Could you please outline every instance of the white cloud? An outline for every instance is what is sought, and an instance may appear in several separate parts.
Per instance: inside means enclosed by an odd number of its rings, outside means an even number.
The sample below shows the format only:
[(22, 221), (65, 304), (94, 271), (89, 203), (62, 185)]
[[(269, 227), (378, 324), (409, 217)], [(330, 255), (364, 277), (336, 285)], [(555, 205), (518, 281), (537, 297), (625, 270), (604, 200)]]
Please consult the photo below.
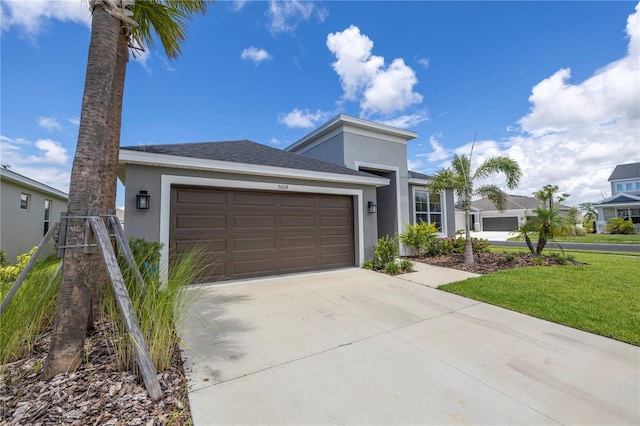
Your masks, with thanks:
[(273, 35), (286, 32), (290, 33), (294, 32), (297, 27), (301, 22), (310, 20), (315, 15), (318, 21), (322, 22), (325, 20), (328, 13), (326, 9), (320, 6), (318, 2), (291, 0), (284, 1), (270, 0), (267, 15), (270, 21), (269, 26), (270, 30)]
[(36, 180), (60, 190), (67, 192), (69, 187), (70, 169), (68, 164), (69, 157), (65, 148), (58, 142), (48, 139), (39, 139), (35, 143), (22, 138), (11, 138), (4, 136), (0, 136), (0, 155), (2, 159), (2, 163), (10, 165), (12, 171)]
[(1, 31), (7, 31), (14, 27), (18, 28), (24, 35), (30, 38), (36, 38), (39, 34), (45, 30), (47, 21), (54, 19), (63, 22), (72, 22), (84, 25), (90, 28), (91, 22), (91, 15), (88, 6), (88, 2), (81, 1), (43, 0), (1, 0), (0, 5), (2, 18)]
[(38, 117), (37, 122), (39, 126), (49, 131), (57, 131), (62, 129), (62, 127), (58, 121), (54, 118), (50, 117), (46, 117), (40, 116), (42, 117)]
[(418, 63), (424, 67), (426, 69), (428, 69), (430, 65), (430, 60), (427, 58), (422, 58), (418, 60)]
[(357, 26), (353, 25), (341, 32), (332, 33), (327, 36), (327, 46), (337, 59), (332, 66), (340, 78), (341, 84), (344, 91), (343, 100), (354, 101), (360, 97), (360, 106), (362, 115), (379, 114), (390, 115), (422, 102), (423, 96), (413, 91), (414, 87), (418, 82), (414, 71), (404, 63), (404, 59), (398, 58), (394, 59), (389, 66), (385, 68), (384, 57), (372, 55), (373, 43), (366, 35), (362, 34)]
[(308, 110), (300, 110), (295, 107), (292, 112), (285, 114), (279, 114), (278, 121), (290, 128), (312, 128), (316, 126), (318, 122), (325, 121), (330, 117), (331, 112), (321, 111), (312, 112)]
[(257, 65), (264, 61), (273, 58), (267, 51), (263, 49), (259, 49), (255, 47), (251, 46), (251, 47), (244, 49), (241, 53), (241, 60), (248, 60), (252, 61)]
[(273, 136), (270, 140), (270, 143), (274, 145), (280, 145), (281, 143), (281, 142), (278, 138), (274, 137)]
[(151, 53), (149, 49), (145, 46), (139, 44), (138, 40), (132, 38), (132, 44), (133, 48), (129, 49), (134, 60), (136, 62), (142, 66), (147, 72), (151, 73), (151, 69), (149, 63), (151, 59)]
[(76, 126), (79, 126), (80, 122), (80, 120), (79, 118), (73, 117), (68, 119), (69, 123), (70, 123)]
[(426, 111), (419, 111), (413, 114), (403, 115), (391, 119), (385, 120), (379, 120), (380, 123), (395, 127), (402, 128), (406, 129), (414, 127), (423, 122), (428, 120), (428, 116)]
[(231, 3), (231, 9), (236, 12), (238, 12), (242, 10), (246, 5), (249, 1), (247, 0), (233, 0)]
[[(535, 85), (529, 99), (531, 107), (528, 113), (518, 121), (521, 132), (502, 141), (485, 140), (476, 142), (473, 155), (473, 167), (491, 156), (503, 155), (518, 161), (523, 172), (523, 178), (515, 193), (528, 195), (547, 184), (559, 185), (560, 191), (572, 194), (566, 204), (576, 205), (582, 202), (596, 202), (601, 200), (603, 194), (610, 192), (608, 178), (616, 165), (640, 160), (640, 68), (640, 2), (628, 19), (626, 29), (629, 41), (627, 54), (622, 58), (596, 70), (592, 76), (581, 82), (569, 83), (570, 69), (562, 69)], [(434, 151), (430, 154), (417, 154), (431, 163), (440, 162), (437, 145), (432, 144)], [(454, 151), (469, 154), (471, 146), (471, 141)], [(505, 187), (503, 178), (490, 180)]]

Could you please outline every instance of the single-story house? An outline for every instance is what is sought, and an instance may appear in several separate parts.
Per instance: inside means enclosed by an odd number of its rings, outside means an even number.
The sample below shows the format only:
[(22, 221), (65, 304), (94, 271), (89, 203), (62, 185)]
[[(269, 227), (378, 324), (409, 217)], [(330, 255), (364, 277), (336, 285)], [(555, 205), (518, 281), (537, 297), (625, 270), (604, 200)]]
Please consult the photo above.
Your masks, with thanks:
[(60, 214), (67, 209), (68, 197), (66, 193), (14, 172), (5, 167), (0, 167), (0, 249), (6, 250), (6, 260), (10, 263), (15, 263), (18, 255), (29, 251), (40, 242), (53, 223), (59, 220)]
[[(493, 202), (486, 198), (472, 201), (471, 205), (470, 214), (471, 230), (476, 231), (515, 231), (526, 222), (527, 217), (532, 215), (534, 209), (543, 206), (543, 202), (534, 197), (517, 195), (507, 194), (505, 207), (503, 211), (499, 211)], [(457, 230), (465, 230), (464, 213), (460, 205), (456, 205), (455, 221)], [(554, 208), (558, 209), (561, 215), (565, 214), (571, 207), (555, 203)]]
[[(283, 150), (246, 140), (121, 147), (119, 177), (125, 187), (125, 235), (162, 242), (161, 273), (166, 274), (169, 254), (182, 252), (198, 245), (204, 248), (212, 263), (203, 280), (237, 279), (361, 265), (364, 260), (371, 258), (378, 238), (387, 235), (393, 236), (405, 231), (407, 225), (422, 220), (439, 225), (442, 237), (455, 234), (453, 193), (447, 192), (432, 200), (423, 188), (430, 176), (407, 170), (407, 142), (417, 137), (417, 133), (345, 115), (339, 115)], [(137, 200), (143, 200), (143, 206), (136, 206)]]
[(592, 206), (597, 209), (598, 217), (596, 224), (596, 233), (603, 233), (605, 230), (606, 221), (611, 218), (616, 217), (623, 217), (627, 218), (636, 224), (637, 232), (640, 233), (640, 162), (617, 165), (614, 169), (608, 180), (611, 186), (611, 196)]

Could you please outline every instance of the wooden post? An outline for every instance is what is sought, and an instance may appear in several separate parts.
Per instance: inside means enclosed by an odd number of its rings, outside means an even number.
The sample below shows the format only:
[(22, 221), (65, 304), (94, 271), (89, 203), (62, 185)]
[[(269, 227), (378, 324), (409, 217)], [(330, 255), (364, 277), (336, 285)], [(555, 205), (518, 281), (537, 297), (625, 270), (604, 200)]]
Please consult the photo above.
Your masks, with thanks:
[(124, 319), (127, 332), (131, 335), (134, 340), (133, 346), (136, 357), (147, 391), (152, 399), (157, 399), (163, 393), (157, 378), (157, 373), (154, 366), (132, 305), (128, 295), (126, 287), (114, 253), (111, 245), (107, 229), (102, 219), (96, 216), (88, 219), (96, 239), (100, 253), (113, 286), (117, 302)]
[(6, 308), (33, 267), (41, 253), (43, 252), (48, 243), (53, 237), (58, 223), (56, 222), (48, 231), (38, 245), (36, 250), (29, 260), (27, 264), (20, 274), (0, 305), (0, 316), (5, 312)]
[(142, 292), (143, 297), (146, 291), (144, 281), (129, 245), (125, 240), (123, 230), (117, 217), (111, 216), (109, 218), (109, 223), (115, 235), (117, 243), (118, 243), (121, 251), (131, 270), (134, 271), (136, 281)]

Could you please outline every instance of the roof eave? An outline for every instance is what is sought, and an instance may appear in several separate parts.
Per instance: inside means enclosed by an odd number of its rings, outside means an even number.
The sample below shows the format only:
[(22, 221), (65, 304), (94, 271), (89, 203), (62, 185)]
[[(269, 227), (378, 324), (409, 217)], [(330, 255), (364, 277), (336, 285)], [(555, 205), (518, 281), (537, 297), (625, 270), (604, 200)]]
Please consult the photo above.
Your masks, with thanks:
[(382, 177), (350, 175), (288, 168), (213, 160), (164, 154), (152, 153), (129, 150), (120, 150), (119, 160), (121, 165), (134, 164), (163, 167), (214, 171), (250, 175), (290, 178), (339, 183), (349, 183), (376, 186), (376, 187), (389, 185), (390, 180)]
[(4, 169), (0, 169), (0, 175), (2, 178), (12, 182), (21, 184), (26, 186), (52, 195), (63, 199), (68, 200), (68, 194), (49, 186), (42, 183), (21, 175), (14, 172), (8, 171)]
[(375, 131), (393, 136), (408, 141), (416, 138), (418, 134), (414, 132), (379, 123), (374, 122), (342, 114), (340, 114), (284, 149), (286, 151), (294, 151), (303, 147), (309, 143), (315, 140), (319, 137), (334, 130), (342, 125), (351, 125), (360, 128)]

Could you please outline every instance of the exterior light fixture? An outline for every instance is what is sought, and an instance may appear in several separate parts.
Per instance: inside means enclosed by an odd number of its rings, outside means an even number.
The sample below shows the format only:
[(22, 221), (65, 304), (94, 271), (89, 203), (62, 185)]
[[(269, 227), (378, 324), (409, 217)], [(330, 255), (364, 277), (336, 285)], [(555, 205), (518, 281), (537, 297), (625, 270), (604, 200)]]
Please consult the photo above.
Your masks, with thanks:
[(138, 194), (136, 194), (136, 209), (140, 209), (145, 210), (149, 209), (149, 205), (150, 195), (148, 195), (148, 192), (144, 190), (140, 190)]
[(369, 201), (368, 204), (368, 213), (373, 214), (377, 213), (377, 210), (378, 204), (375, 203), (371, 201)]

